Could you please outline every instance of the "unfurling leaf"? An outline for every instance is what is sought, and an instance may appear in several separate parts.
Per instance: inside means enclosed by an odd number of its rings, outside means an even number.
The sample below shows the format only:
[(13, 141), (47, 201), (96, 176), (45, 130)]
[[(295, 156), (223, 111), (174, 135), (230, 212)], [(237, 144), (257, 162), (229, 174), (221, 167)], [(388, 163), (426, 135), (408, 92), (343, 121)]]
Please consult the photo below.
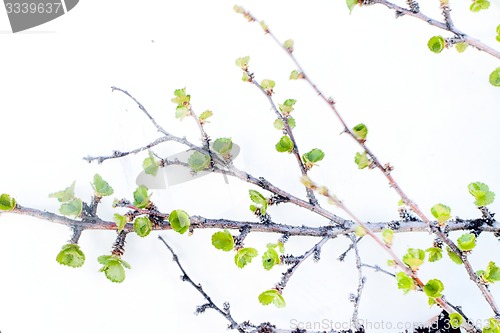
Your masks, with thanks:
[(268, 250), (264, 253), (262, 257), (262, 261), (263, 265), (266, 270), (270, 270), (273, 267), (278, 264), (280, 264), (280, 259), (279, 255), (275, 249), (268, 246)]
[(416, 271), (419, 267), (419, 266), (423, 264), (425, 257), (425, 253), (423, 250), (414, 248), (409, 248), (407, 252), (403, 257), (403, 262), (407, 265), (414, 271)]
[(387, 246), (391, 246), (394, 236), (393, 230), (389, 229), (384, 229), (382, 232), (382, 237), (384, 242)]
[(284, 299), (283, 297), (279, 291), (274, 289), (270, 289), (261, 293), (258, 297), (259, 301), (262, 305), (268, 305), (272, 303), (273, 304), (277, 307), (280, 308), (284, 308), (286, 304)]
[(454, 252), (448, 247), (446, 249), (449, 257), (454, 263), (458, 264), (462, 264), (463, 262), (460, 256), (458, 255)]
[(181, 210), (173, 210), (170, 214), (168, 219), (170, 224), (171, 225), (173, 230), (181, 234), (185, 233), (189, 228), (190, 226), (190, 220), (189, 216), (185, 211)]
[(237, 252), (234, 258), (235, 264), (236, 264), (238, 268), (242, 268), (252, 261), (252, 259), (258, 255), (258, 251), (256, 249), (252, 248), (242, 248), (237, 251)]
[(207, 119), (213, 115), (213, 112), (209, 110), (207, 110), (200, 114), (199, 119), (202, 124), (207, 123), (208, 123)]
[(176, 119), (182, 120), (183, 119), (187, 117), (191, 114), (189, 109), (186, 107), (182, 105), (178, 105), (180, 106), (177, 106), (175, 115)]
[(482, 271), (481, 277), (486, 281), (490, 283), (492, 283), (500, 281), (500, 267), (499, 267), (492, 261), (490, 261), (486, 269), (486, 271)]
[(292, 53), (294, 50), (294, 41), (291, 39), (289, 39), (285, 41), (283, 45), (286, 50), (290, 53)]
[(361, 123), (353, 127), (352, 131), (355, 136), (357, 140), (363, 141), (366, 139), (368, 131), (367, 127), (362, 123)]
[(174, 97), (171, 101), (179, 106), (186, 107), (188, 107), (190, 104), (190, 95), (187, 95), (186, 92), (186, 88), (181, 88), (183, 89), (177, 89), (174, 91), (175, 99)]
[(80, 250), (80, 246), (77, 244), (65, 244), (60, 251), (56, 257), (56, 261), (60, 263), (61, 265), (65, 265), (73, 268), (80, 267), (84, 264), (85, 260), (85, 254)]
[(401, 289), (405, 294), (412, 290), (416, 289), (414, 281), (412, 278), (403, 272), (398, 272), (396, 275), (396, 279), (398, 287), (398, 289)]
[(437, 247), (432, 247), (425, 250), (428, 254), (428, 258), (429, 262), (434, 262), (440, 260), (442, 257), (442, 249)]
[(295, 105), (296, 101), (295, 99), (287, 99), (283, 104), (279, 104), (279, 108), (281, 112), (285, 115), (289, 115), (294, 109), (293, 106)]
[(438, 279), (433, 279), (428, 281), (428, 282), (424, 287), (424, 292), (428, 297), (435, 298), (441, 297), (442, 294), (441, 294), (444, 289), (444, 286), (442, 282)]
[(292, 80), (294, 80), (303, 79), (304, 77), (303, 73), (296, 71), (298, 70), (293, 70), (290, 75), (289, 79)]
[(49, 194), (49, 198), (55, 198), (60, 202), (67, 202), (72, 200), (76, 197), (74, 195), (75, 184), (75, 180), (70, 186), (65, 189), (66, 190), (56, 192)]
[(100, 272), (104, 272), (106, 277), (111, 281), (116, 283), (120, 283), (124, 281), (125, 277), (125, 272), (124, 267), (130, 270), (131, 266), (128, 263), (119, 257), (115, 255), (103, 255), (98, 258), (98, 262), (104, 266), (100, 268)]
[(358, 166), (359, 169), (363, 169), (367, 167), (371, 164), (370, 160), (367, 155), (366, 151), (362, 152), (364, 153), (356, 153), (355, 158), (355, 162)]
[(63, 202), (61, 205), (59, 210), (61, 214), (65, 215), (66, 216), (73, 216), (77, 217), (81, 214), (83, 206), (82, 200), (78, 198), (76, 198), (72, 200), (67, 202)]
[(154, 176), (156, 176), (157, 173), (159, 168), (159, 163), (155, 158), (152, 152), (150, 150), (149, 152), (149, 157), (146, 158), (143, 162), (142, 166), (145, 173)]
[(3, 211), (10, 211), (14, 209), (16, 205), (16, 200), (9, 195), (4, 193), (0, 195), (0, 210)]
[(133, 194), (134, 198), (134, 203), (132, 204), (138, 208), (145, 208), (149, 205), (150, 201), (150, 194), (148, 194), (148, 189), (146, 186), (142, 185), (135, 190)]
[(274, 87), (275, 87), (275, 83), (273, 80), (265, 79), (261, 81), (261, 86), (265, 91), (268, 95), (272, 95)]
[(249, 194), (251, 201), (257, 205), (259, 206), (257, 206), (251, 205), (255, 207), (253, 211), (251, 207), (251, 209), (254, 213), (258, 207), (260, 210), (261, 215), (266, 215), (267, 211), (268, 204), (268, 200), (262, 194), (255, 190), (249, 190)]
[(143, 237), (145, 237), (150, 234), (151, 231), (153, 226), (151, 221), (148, 217), (144, 216), (139, 217), (135, 218), (134, 223), (134, 230), (138, 236)]
[(222, 230), (224, 231), (219, 231), (213, 234), (212, 237), (212, 245), (217, 249), (224, 251), (231, 251), (234, 247), (234, 239), (230, 232), (226, 229)]
[(496, 87), (499, 87), (500, 85), (500, 67), (498, 68), (497, 68), (490, 74), (489, 79), (490, 84)]
[(206, 154), (200, 153), (199, 151), (195, 151), (189, 158), (188, 160), (188, 164), (191, 169), (196, 172), (202, 171), (208, 167), (210, 163), (210, 157)]
[(95, 174), (94, 177), (93, 181), (92, 186), (96, 195), (101, 197), (106, 196), (112, 195), (114, 192), (113, 188), (98, 174)]
[(353, 9), (358, 3), (359, 0), (346, 0), (346, 3), (349, 10), (350, 15), (351, 14)]
[(470, 6), (470, 10), (473, 12), (479, 12), (479, 11), (488, 9), (490, 5), (490, 1), (486, 0), (474, 0), (472, 4)]
[(458, 248), (462, 251), (471, 251), (476, 245), (476, 237), (474, 234), (470, 233), (466, 233), (464, 234), (458, 238), (457, 243)]
[(323, 151), (319, 149), (315, 148), (310, 151), (309, 152), (302, 155), (302, 159), (307, 169), (310, 169), (316, 163), (320, 161), (324, 158), (325, 155)]
[(449, 314), (449, 320), (451, 325), (454, 329), (458, 329), (463, 323), (464, 322), (464, 318), (458, 313), (456, 312), (452, 312), (454, 313)]
[(293, 150), (294, 146), (293, 142), (292, 141), (289, 137), (285, 135), (286, 136), (282, 136), (278, 143), (275, 146), (276, 150), (279, 152), (290, 152)]
[(244, 71), (248, 70), (248, 65), (250, 58), (249, 56), (244, 56), (246, 57), (237, 58), (235, 62), (237, 67), (239, 67)]
[(233, 147), (232, 139), (228, 138), (219, 138), (214, 141), (213, 145), (213, 149), (218, 153), (224, 156), (227, 156), (231, 151)]
[(440, 53), (444, 48), (446, 44), (444, 38), (441, 36), (433, 36), (433, 37), (429, 39), (428, 44), (427, 44), (429, 49), (434, 53)]
[(457, 52), (462, 53), (467, 49), (468, 45), (466, 42), (463, 42), (455, 44), (455, 49), (456, 47)]
[(437, 219), (440, 226), (444, 225), (447, 220), (451, 218), (451, 210), (448, 206), (441, 204), (436, 204), (431, 208), (431, 212), (433, 216)]
[[(283, 130), (285, 126), (282, 120), (278, 118), (274, 122), (274, 127), (279, 130)], [(288, 124), (291, 129), (295, 128), (296, 124), (295, 120), (293, 117), (289, 116), (287, 119)]]
[(117, 227), (118, 231), (118, 232), (122, 231), (126, 224), (129, 220), (127, 216), (124, 216), (117, 213), (115, 213), (114, 216), (114, 221)]
[(480, 182), (476, 182), (474, 183), (470, 183), (468, 186), (469, 193), (476, 199), (475, 204), (475, 205), (479, 207), (484, 206), (491, 204), (494, 200), (495, 196), (494, 192), (490, 191), (488, 185), (485, 184)]

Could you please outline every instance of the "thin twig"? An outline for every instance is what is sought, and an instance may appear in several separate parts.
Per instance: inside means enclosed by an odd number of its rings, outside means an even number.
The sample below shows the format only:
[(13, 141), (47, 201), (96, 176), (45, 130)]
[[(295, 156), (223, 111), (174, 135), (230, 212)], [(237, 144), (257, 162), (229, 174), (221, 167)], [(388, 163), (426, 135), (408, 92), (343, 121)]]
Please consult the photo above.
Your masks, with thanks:
[(224, 306), (225, 310), (223, 310), (214, 303), (211, 299), (209, 295), (205, 292), (200, 284), (196, 284), (190, 277), (186, 272), (180, 262), (177, 255), (168, 243), (164, 239), (163, 237), (159, 236), (157, 237), (161, 240), (171, 253), (174, 261), (182, 272), (182, 280), (186, 281), (192, 285), (208, 302), (208, 306), (203, 306), (203, 310), (208, 307), (214, 309), (230, 322), (229, 328), (233, 329), (237, 329), (239, 332), (243, 333), (246, 331), (235, 321), (230, 313), (228, 303), (225, 303)]

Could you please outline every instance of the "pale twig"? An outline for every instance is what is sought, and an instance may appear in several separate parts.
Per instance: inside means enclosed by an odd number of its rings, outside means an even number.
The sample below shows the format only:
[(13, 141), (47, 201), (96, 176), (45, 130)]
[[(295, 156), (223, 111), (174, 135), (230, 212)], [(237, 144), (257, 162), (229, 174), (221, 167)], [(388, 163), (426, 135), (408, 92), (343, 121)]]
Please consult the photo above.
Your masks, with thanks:
[(356, 295), (352, 294), (351, 295), (350, 299), (354, 304), (353, 312), (351, 320), (352, 326), (356, 328), (356, 329), (360, 329), (358, 322), (358, 315), (359, 309), (362, 293), (366, 280), (366, 279), (363, 275), (362, 268), (362, 264), (357, 243), (357, 237), (352, 233), (347, 235), (351, 241), (355, 256), (355, 264), (357, 269), (358, 275), (358, 286)]

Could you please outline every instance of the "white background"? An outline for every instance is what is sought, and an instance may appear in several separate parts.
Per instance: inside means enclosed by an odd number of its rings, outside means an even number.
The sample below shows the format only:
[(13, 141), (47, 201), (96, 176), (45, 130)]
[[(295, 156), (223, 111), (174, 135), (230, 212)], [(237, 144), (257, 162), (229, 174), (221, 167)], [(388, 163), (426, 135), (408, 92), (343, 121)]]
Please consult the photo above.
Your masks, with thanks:
[[(77, 181), (77, 194), (86, 200), (91, 194), (89, 182), (97, 171), (115, 188), (114, 198), (131, 197), (145, 154), (97, 165), (84, 163), (83, 156), (110, 154), (114, 149), (128, 150), (147, 144), (159, 135), (133, 102), (109, 88), (114, 85), (130, 91), (169, 132), (198, 141), (197, 127), (191, 119), (175, 120), (175, 105), (170, 102), (174, 89), (186, 87), (198, 114), (209, 108), (215, 113), (206, 129), (213, 138), (227, 136), (243, 147), (235, 165), (303, 197), (294, 157), (273, 151), (280, 134), (273, 127), (274, 115), (264, 97), (253, 86), (240, 82), (241, 72), (233, 63), (236, 58), (250, 54), (250, 65), (258, 80), (268, 78), (276, 80), (275, 101), (296, 98), (296, 136), (302, 153), (316, 147), (325, 150), (326, 158), (310, 172), (313, 179), (326, 185), (364, 221), (389, 221), (397, 218), (397, 197), (379, 171), (357, 170), (352, 158), (359, 147), (346, 136), (331, 112), (304, 82), (287, 80), (294, 67), (283, 51), (255, 24), (250, 24), (232, 11), (233, 1), (158, 2), (154, 1), (81, 1), (71, 12), (51, 22), (22, 33), (11, 34), (6, 12), (0, 10), (0, 78), (0, 192), (12, 194), (21, 205), (57, 212), (58, 204), (47, 196)], [(441, 31), (409, 17), (394, 19), (394, 13), (380, 6), (358, 8), (350, 16), (343, 1), (243, 1), (239, 3), (268, 24), (280, 40), (295, 39), (295, 54), (311, 78), (334, 100), (350, 126), (363, 122), (369, 127), (368, 144), (382, 161), (395, 165), (393, 176), (426, 213), (439, 201), (452, 207), (452, 214), (466, 219), (480, 216), (466, 187), (472, 181), (483, 181), (499, 192), (499, 90), (487, 82), (489, 73), (498, 66), (498, 60), (469, 48), (463, 55), (448, 49), (438, 56), (428, 51), (426, 41)], [(88, 259), (82, 269), (63, 268), (54, 257), (70, 236), (68, 228), (27, 217), (5, 214), (0, 217), (0, 330), (4, 333), (33, 332), (155, 332), (189, 331), (226, 332), (227, 321), (213, 311), (195, 317), (195, 307), (205, 302), (193, 288), (179, 279), (180, 272), (154, 234), (145, 239), (129, 235), (124, 259), (133, 265), (123, 284), (111, 284), (98, 269), (97, 256), (109, 253), (115, 233), (91, 231), (83, 233), (80, 244)], [(262, 307), (256, 296), (278, 282), (283, 266), (266, 272), (257, 260), (241, 271), (233, 263), (232, 254), (219, 252), (210, 245), (211, 230), (197, 231), (191, 236), (163, 232), (194, 281), (201, 283), (217, 304), (229, 301), (236, 321), (271, 322), (282, 328), (294, 328), (291, 323), (348, 323), (352, 308), (346, 297), (356, 289), (357, 275), (350, 255), (344, 264), (336, 260), (349, 243), (343, 238), (325, 244), (319, 263), (306, 262), (292, 278), (284, 293), (287, 308)], [(248, 186), (232, 178), (226, 185), (219, 175), (211, 175), (154, 193), (153, 200), (165, 212), (179, 208), (191, 214), (256, 221), (248, 209)], [(426, 297), (415, 292), (403, 296), (389, 276), (368, 271), (359, 315), (385, 331), (398, 331), (381, 323), (424, 321), (440, 311), (436, 308), (428, 309)], [(445, 259), (441, 263), (423, 265), (422, 280), (438, 277), (444, 281), (447, 300), (459, 305), (475, 320), (487, 319), (492, 313), (462, 269)], [(494, 2), (488, 12), (473, 14), (468, 11), (469, 2), (452, 2), (456, 26), (493, 46), (500, 7)], [(327, 222), (286, 204), (269, 210), (275, 222), (320, 226)], [(490, 260), (499, 261), (497, 241), (490, 235), (481, 235), (478, 250), (470, 257), (475, 269), (483, 269)], [(394, 248), (401, 255), (409, 247), (428, 248), (433, 240), (427, 234), (397, 235)], [(367, 238), (360, 247), (365, 263), (384, 265), (388, 257)], [(300, 256), (319, 239), (299, 238), (287, 242), (287, 252)], [(245, 244), (263, 251), (267, 242), (275, 242), (279, 236), (250, 234)], [(183, 150), (178, 144), (166, 144), (155, 151), (166, 156)], [(103, 218), (112, 219), (111, 198), (104, 199), (100, 212)], [(438, 0), (421, 8), (439, 19)], [(491, 286), (492, 294), (499, 296), (498, 286)], [(316, 330), (337, 328), (327, 324)], [(490, 208), (498, 212), (497, 201)]]

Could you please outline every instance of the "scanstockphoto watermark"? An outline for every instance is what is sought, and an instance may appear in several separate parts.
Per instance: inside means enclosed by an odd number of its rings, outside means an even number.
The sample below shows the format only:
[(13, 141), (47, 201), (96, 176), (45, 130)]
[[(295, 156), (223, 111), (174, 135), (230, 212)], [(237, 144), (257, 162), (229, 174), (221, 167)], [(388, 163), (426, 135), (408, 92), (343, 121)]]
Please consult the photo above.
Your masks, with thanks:
[(43, 24), (53, 20), (65, 14), (74, 8), (78, 4), (79, 0), (4, 0), (5, 9), (10, 22), (10, 25), (13, 33), (23, 31)]
[[(431, 323), (404, 321), (383, 321), (385, 320), (376, 321), (364, 319), (357, 319), (357, 326), (363, 326), (366, 332), (394, 330), (404, 330), (413, 331), (417, 328), (428, 327), (433, 329), (446, 330), (454, 327), (448, 318), (440, 322), (436, 321)], [(356, 328), (351, 321), (337, 321), (329, 319), (324, 319), (317, 321), (300, 321), (296, 319), (290, 319), (290, 329), (295, 330), (297, 329), (302, 330), (329, 331), (333, 330), (336, 331), (354, 329)], [(470, 324), (480, 329), (489, 326), (489, 320), (485, 319), (472, 320), (474, 321), (469, 320)]]

